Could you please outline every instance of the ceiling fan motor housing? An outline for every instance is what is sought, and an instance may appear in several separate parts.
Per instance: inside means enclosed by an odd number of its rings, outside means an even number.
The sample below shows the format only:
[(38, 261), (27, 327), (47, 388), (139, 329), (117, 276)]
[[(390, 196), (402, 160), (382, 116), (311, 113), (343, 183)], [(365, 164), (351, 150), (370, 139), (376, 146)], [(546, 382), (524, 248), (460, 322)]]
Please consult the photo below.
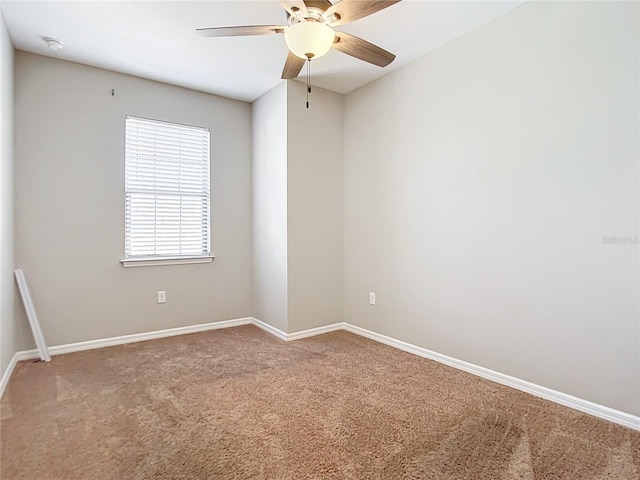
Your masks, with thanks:
[(308, 5), (306, 11), (306, 15), (300, 10), (295, 11), (295, 15), (290, 15), (289, 12), (286, 12), (289, 25), (301, 22), (309, 21), (322, 23), (328, 25), (340, 19), (339, 14), (335, 13), (325, 17), (325, 10), (317, 7)]

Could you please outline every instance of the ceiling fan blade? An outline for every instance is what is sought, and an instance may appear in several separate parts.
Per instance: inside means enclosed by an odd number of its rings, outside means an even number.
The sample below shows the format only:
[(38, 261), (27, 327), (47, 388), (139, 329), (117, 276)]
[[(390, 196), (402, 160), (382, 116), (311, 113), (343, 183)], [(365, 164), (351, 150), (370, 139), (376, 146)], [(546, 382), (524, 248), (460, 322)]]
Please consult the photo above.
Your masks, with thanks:
[(342, 32), (335, 32), (336, 40), (332, 47), (341, 52), (377, 66), (384, 67), (390, 64), (397, 56), (377, 46), (355, 36)]
[(307, 8), (305, 2), (302, 0), (280, 0), (282, 7), (292, 16), (297, 17), (301, 17), (303, 18), (307, 16)]
[(305, 63), (305, 60), (289, 52), (282, 74), (282, 79), (291, 79), (296, 78), (299, 74)]
[(195, 30), (198, 34), (204, 37), (219, 37), (240, 36), (263, 35), (283, 33), (286, 26), (262, 25), (252, 25), (250, 26), (215, 27), (209, 28), (202, 28)]
[(358, 0), (342, 0), (330, 6), (322, 16), (329, 20), (333, 14), (337, 19), (331, 22), (331, 26), (343, 25), (370, 15), (386, 8), (399, 2), (401, 0), (372, 0), (368, 1)]

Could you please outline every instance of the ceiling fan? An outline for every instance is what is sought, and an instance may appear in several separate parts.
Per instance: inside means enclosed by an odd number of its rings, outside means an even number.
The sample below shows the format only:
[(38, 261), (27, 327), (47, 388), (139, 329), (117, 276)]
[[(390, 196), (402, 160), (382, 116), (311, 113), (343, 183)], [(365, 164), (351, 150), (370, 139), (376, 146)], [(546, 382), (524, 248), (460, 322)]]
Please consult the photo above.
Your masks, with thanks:
[(333, 48), (341, 52), (377, 66), (385, 67), (395, 59), (395, 55), (358, 37), (342, 32), (334, 31), (333, 27), (344, 25), (382, 10), (401, 0), (344, 0), (334, 3), (328, 0), (280, 0), (281, 4), (286, 11), (288, 24), (283, 26), (271, 25), (259, 25), (201, 28), (196, 30), (199, 35), (206, 37), (217, 37), (283, 34), (289, 50), (281, 78), (286, 79), (297, 78), (306, 61), (322, 57)]

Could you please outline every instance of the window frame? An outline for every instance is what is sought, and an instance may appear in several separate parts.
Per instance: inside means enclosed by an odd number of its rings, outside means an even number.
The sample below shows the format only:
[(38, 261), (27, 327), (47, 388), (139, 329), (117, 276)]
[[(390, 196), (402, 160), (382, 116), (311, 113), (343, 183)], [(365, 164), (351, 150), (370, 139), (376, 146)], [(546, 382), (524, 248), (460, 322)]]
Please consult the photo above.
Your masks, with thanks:
[[(125, 206), (124, 210), (125, 226), (124, 239), (125, 243), (124, 247), (125, 254), (121, 261), (123, 267), (135, 267), (189, 264), (211, 263), (215, 257), (212, 253), (211, 200), (211, 134), (210, 129), (206, 127), (196, 126), (132, 115), (125, 115), (124, 142), (124, 168), (125, 172), (124, 187)], [(129, 194), (127, 179), (128, 162), (127, 155), (127, 121), (130, 119), (140, 120), (144, 122), (156, 123), (161, 125), (176, 126), (203, 130), (207, 132), (208, 168), (208, 189), (206, 199), (208, 201), (206, 221), (207, 237), (207, 252), (202, 254), (190, 254), (182, 255), (176, 254), (160, 255), (156, 254), (150, 255), (133, 255), (127, 256), (127, 243), (129, 234), (127, 231), (127, 198)], [(178, 191), (175, 195), (179, 195)]]

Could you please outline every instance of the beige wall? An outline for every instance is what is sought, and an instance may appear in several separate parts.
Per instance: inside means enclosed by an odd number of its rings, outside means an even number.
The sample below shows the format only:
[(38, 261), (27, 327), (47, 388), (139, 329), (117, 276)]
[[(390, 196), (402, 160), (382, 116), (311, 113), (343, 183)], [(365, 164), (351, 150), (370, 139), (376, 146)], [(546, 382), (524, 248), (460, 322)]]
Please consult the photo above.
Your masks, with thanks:
[[(603, 237), (638, 237), (639, 199), (639, 50), (637, 2), (530, 2), (420, 59), (346, 96), (345, 108), (345, 321), (386, 335), (636, 415), (640, 413), (640, 345), (638, 244), (603, 244)], [(377, 292), (377, 306), (368, 306), (369, 291)]]
[(255, 317), (287, 333), (291, 333), (342, 321), (343, 302), (343, 99), (341, 95), (318, 88), (313, 88), (311, 109), (306, 109), (306, 86), (296, 81), (284, 81), (253, 103), (253, 153), (254, 301)]
[(343, 96), (314, 86), (310, 98), (310, 108), (306, 109), (306, 85), (296, 81), (288, 81), (288, 281), (289, 285), (288, 332), (294, 332), (343, 321), (343, 181), (344, 175), (343, 160)]
[[(251, 162), (251, 108), (249, 104), (98, 69), (21, 52), (16, 52), (15, 119), (16, 265), (24, 269), (47, 342), (52, 345), (243, 317), (252, 315)], [(120, 261), (124, 254), (124, 119), (127, 114), (209, 127), (211, 131), (212, 179), (212, 248), (216, 257), (212, 264), (123, 268)], [(157, 290), (167, 290), (167, 304), (157, 304)]]
[(252, 171), (253, 201), (254, 295), (254, 316), (259, 319), (285, 332), (288, 328), (287, 315), (288, 288), (287, 279), (287, 83), (283, 82), (253, 103), (253, 156)]
[(14, 307), (14, 299), (16, 291), (13, 275), (14, 265), (14, 257), (13, 253), (14, 243), (14, 232), (13, 145), (13, 88), (14, 50), (5, 25), (4, 19), (0, 11), (0, 60), (1, 64), (0, 79), (0, 104), (1, 108), (0, 117), (0, 376), (3, 375), (14, 353), (31, 346), (25, 336), (25, 324), (21, 324), (16, 317)]

